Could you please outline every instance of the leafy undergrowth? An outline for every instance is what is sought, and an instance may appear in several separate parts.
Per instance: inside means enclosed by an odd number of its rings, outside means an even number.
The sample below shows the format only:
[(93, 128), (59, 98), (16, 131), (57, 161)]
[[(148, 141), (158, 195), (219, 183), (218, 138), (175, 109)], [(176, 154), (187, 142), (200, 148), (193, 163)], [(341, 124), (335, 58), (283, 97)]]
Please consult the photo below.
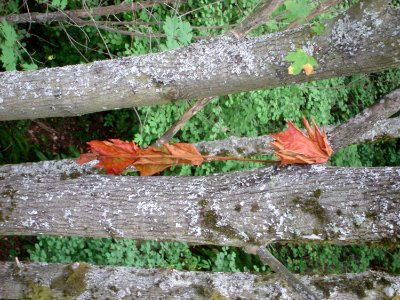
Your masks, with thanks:
[[(125, 239), (66, 237), (38, 237), (38, 242), (28, 250), (31, 260), (45, 262), (61, 262), (68, 263), (76, 261), (81, 261), (103, 265), (117, 265), (148, 268), (161, 267), (171, 267), (179, 269), (198, 271), (234, 272), (243, 271), (271, 272), (269, 268), (263, 265), (257, 257), (246, 253), (237, 248), (229, 247), (219, 247), (203, 246), (189, 247), (186, 243), (176, 242), (135, 241)], [(370, 269), (392, 273), (400, 273), (400, 246), (367, 246), (363, 245), (351, 246), (319, 245), (309, 244), (276, 244), (270, 247), (271, 251), (289, 270), (300, 273), (333, 273), (362, 272)]]

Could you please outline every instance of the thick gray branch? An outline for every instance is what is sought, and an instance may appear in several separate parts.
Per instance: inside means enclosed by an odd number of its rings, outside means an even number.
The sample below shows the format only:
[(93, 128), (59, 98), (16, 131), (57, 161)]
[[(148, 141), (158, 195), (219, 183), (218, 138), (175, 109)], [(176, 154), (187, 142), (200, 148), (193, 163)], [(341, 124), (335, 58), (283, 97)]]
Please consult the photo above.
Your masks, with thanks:
[[(329, 126), (327, 129), (328, 135), (332, 136), (333, 145), (336, 150), (349, 145), (374, 141), (380, 138), (400, 138), (400, 117), (383, 120), (379, 120), (374, 124), (369, 123), (362, 127), (362, 131), (357, 135), (356, 130), (360, 128), (359, 124), (353, 129), (349, 122), (347, 126), (340, 127), (345, 132), (341, 133), (333, 126)], [(273, 140), (272, 136), (266, 135), (262, 136), (254, 137), (238, 137), (232, 136), (224, 140), (200, 142), (195, 145), (199, 152), (210, 155), (229, 155), (241, 157), (241, 156), (260, 155), (272, 155), (274, 150), (270, 144)], [(338, 133), (334, 137), (332, 132)], [(341, 139), (336, 142), (340, 137)]]
[(79, 171), (79, 166), (67, 164), (61, 161), (0, 167), (0, 202), (1, 212), (0, 235), (34, 235), (39, 234), (104, 237), (115, 236), (138, 239), (169, 240), (178, 240), (196, 244), (209, 244), (241, 246), (246, 243), (263, 245), (271, 241), (327, 241), (337, 243), (378, 242), (383, 240), (400, 241), (400, 168), (334, 168), (321, 165), (281, 168), (272, 167), (250, 171), (222, 174), (206, 177), (142, 177), (87, 175)]
[[(39, 293), (53, 296), (54, 298), (68, 296), (81, 300), (86, 299), (121, 299), (132, 298), (155, 299), (163, 298), (186, 299), (258, 299), (299, 299), (275, 274), (193, 272), (168, 269), (139, 269), (127, 267), (97, 266), (80, 263), (66, 264), (23, 263), (19, 268), (15, 262), (0, 263), (0, 299), (16, 299), (38, 297)], [(400, 295), (400, 277), (378, 272), (363, 272), (365, 273), (317, 276), (297, 276), (304, 282), (322, 299), (389, 299)]]
[[(112, 109), (174, 102), (181, 99), (202, 98), (213, 96), (326, 78), (334, 76), (370, 72), (399, 65), (400, 57), (399, 37), (400, 19), (400, 11), (384, 5), (387, 1), (378, 1), (369, 0), (361, 2), (362, 8), (357, 6), (345, 14), (328, 24), (322, 36), (313, 36), (309, 27), (292, 30), (259, 37), (240, 40), (230, 37), (220, 37), (194, 44), (177, 50), (150, 55), (131, 57), (80, 65), (26, 72), (6, 72), (0, 75), (0, 120), (25, 119), (62, 116), (71, 116)], [(289, 64), (284, 59), (287, 53), (302, 48), (317, 59), (319, 65), (314, 75), (308, 76), (304, 75), (290, 76), (287, 71)]]
[(392, 120), (385, 120), (400, 110), (400, 88), (384, 96), (379, 102), (364, 110), (364, 111), (345, 123), (338, 126), (330, 133), (330, 135), (333, 141), (333, 146), (334, 150), (338, 149), (346, 145), (352, 144), (359, 140), (367, 140), (372, 137), (379, 136), (378, 132), (375, 131), (375, 127), (379, 132), (379, 129), (393, 129), (399, 136), (400, 132), (400, 127), (393, 124), (386, 124)]

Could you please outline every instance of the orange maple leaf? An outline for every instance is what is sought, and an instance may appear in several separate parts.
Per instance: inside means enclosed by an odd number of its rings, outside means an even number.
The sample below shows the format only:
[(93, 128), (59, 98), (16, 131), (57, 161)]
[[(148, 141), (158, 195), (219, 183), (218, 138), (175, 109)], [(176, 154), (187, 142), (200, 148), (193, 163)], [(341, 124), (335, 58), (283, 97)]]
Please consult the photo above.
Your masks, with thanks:
[(305, 134), (289, 121), (288, 122), (289, 128), (282, 132), (270, 135), (276, 140), (270, 144), (276, 148), (275, 154), (280, 158), (282, 164), (304, 164), (325, 163), (329, 159), (333, 152), (331, 147), (328, 142), (325, 129), (321, 132), (313, 119), (311, 118), (313, 124), (314, 130), (312, 130), (306, 118), (303, 115), (303, 120), (308, 136), (305, 135)]
[(90, 146), (91, 153), (82, 154), (76, 162), (80, 164), (86, 163), (93, 160), (99, 160), (99, 163), (94, 167), (99, 168), (104, 168), (108, 174), (120, 174), (123, 170), (136, 161), (141, 149), (133, 142), (122, 141), (118, 139), (111, 139), (108, 141), (104, 141), (94, 140), (86, 143)]
[(80, 164), (86, 163), (93, 160), (99, 160), (99, 163), (94, 167), (99, 168), (104, 168), (108, 174), (121, 174), (124, 169), (131, 165), (135, 166), (142, 176), (149, 176), (158, 173), (171, 166), (179, 164), (186, 164), (199, 165), (205, 160), (193, 145), (184, 143), (168, 143), (156, 148), (150, 146), (144, 149), (140, 148), (135, 142), (122, 141), (118, 139), (111, 139), (108, 141), (101, 141), (95, 140), (87, 143), (90, 147), (90, 153), (82, 154), (77, 161)]
[(168, 143), (164, 144), (157, 148), (150, 146), (142, 151), (140, 156), (138, 160), (134, 162), (134, 165), (139, 172), (140, 172), (142, 176), (149, 176), (158, 173), (171, 166), (181, 164), (189, 164), (198, 166), (205, 160), (197, 150), (194, 145), (185, 143)]

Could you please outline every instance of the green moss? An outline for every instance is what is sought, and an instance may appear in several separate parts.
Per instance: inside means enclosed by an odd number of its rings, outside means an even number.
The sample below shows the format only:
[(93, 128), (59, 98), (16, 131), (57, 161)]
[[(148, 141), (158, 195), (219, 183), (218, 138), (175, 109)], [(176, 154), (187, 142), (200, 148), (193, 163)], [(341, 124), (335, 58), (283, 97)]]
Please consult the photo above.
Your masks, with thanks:
[(245, 153), (245, 149), (243, 148), (238, 147), (236, 150), (238, 152), (236, 153), (243, 154)]
[(318, 280), (318, 279), (314, 281), (314, 285), (323, 292), (324, 298), (330, 298), (330, 288), (332, 284), (328, 282), (322, 281), (324, 280)]
[(16, 190), (10, 185), (6, 185), (1, 193), (2, 197), (5, 198), (9, 198), (14, 199), (15, 196), (17, 192), (17, 190)]
[(60, 175), (60, 180), (75, 179), (76, 179), (83, 175), (83, 174), (77, 171), (75, 171), (68, 174), (66, 173), (65, 172)]
[(313, 196), (318, 199), (321, 197), (322, 191), (319, 189), (318, 189), (313, 192)]
[(191, 287), (195, 290), (197, 291), (198, 296), (202, 296), (207, 298), (211, 300), (223, 300), (227, 299), (227, 298), (218, 292), (207, 288), (203, 286), (199, 285), (192, 285)]
[(323, 224), (327, 219), (327, 215), (324, 208), (321, 205), (318, 200), (321, 196), (322, 192), (320, 189), (316, 189), (318, 190), (315, 190), (310, 198), (305, 199), (299, 196), (294, 197), (292, 200), (293, 203), (300, 206), (300, 209), (304, 212), (311, 214), (315, 216), (319, 223)]
[(202, 210), (200, 214), (202, 218), (202, 225), (206, 228), (211, 230), (222, 234), (229, 238), (234, 239), (240, 239), (240, 238), (237, 233), (237, 232), (232, 226), (228, 225), (219, 226), (217, 224), (220, 218), (215, 211), (211, 210)]
[(84, 292), (86, 288), (85, 277), (90, 268), (90, 266), (84, 263), (80, 263), (76, 268), (71, 267), (77, 263), (73, 263), (75, 264), (70, 265), (66, 268), (65, 273), (59, 277), (53, 280), (52, 285), (51, 283), (51, 288), (61, 291), (65, 296), (70, 296), (74, 297), (78, 296), (83, 292)]
[(251, 212), (255, 212), (261, 209), (260, 208), (260, 207), (258, 203), (257, 202), (253, 202), (251, 205)]
[(236, 212), (240, 212), (242, 209), (242, 207), (239, 203), (235, 205), (234, 209)]
[(44, 300), (62, 299), (64, 298), (56, 295), (55, 295), (53, 291), (49, 288), (43, 285), (38, 284), (34, 283), (29, 283), (28, 288), (29, 286), (29, 291), (25, 293), (23, 298), (25, 299)]
[[(3, 206), (0, 202), (0, 222), (5, 222), (3, 221), (9, 220), (11, 214), (17, 206), (16, 201), (12, 200), (9, 207), (3, 208)], [(10, 198), (12, 199), (14, 198)]]
[(198, 202), (198, 205), (202, 208), (204, 208), (202, 209), (206, 208), (209, 203), (208, 199), (202, 198), (204, 199), (200, 199)]
[(319, 235), (321, 234), (321, 231), (315, 228), (314, 228), (312, 232), (314, 233), (312, 234)]

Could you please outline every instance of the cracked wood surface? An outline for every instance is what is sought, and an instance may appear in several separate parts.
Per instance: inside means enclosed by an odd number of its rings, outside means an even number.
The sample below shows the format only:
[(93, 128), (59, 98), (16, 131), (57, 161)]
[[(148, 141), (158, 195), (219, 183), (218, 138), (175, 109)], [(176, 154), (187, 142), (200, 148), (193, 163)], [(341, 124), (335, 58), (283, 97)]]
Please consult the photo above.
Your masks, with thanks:
[(136, 239), (177, 240), (195, 244), (207, 244), (241, 246), (246, 243), (265, 244), (272, 241), (326, 241), (339, 244), (391, 241), (398, 242), (400, 238), (400, 167), (366, 168), (340, 168), (321, 165), (305, 166), (274, 167), (202, 177), (157, 177), (109, 176), (90, 174), (90, 166), (78, 166), (72, 162), (55, 161), (40, 163), (5, 166), (0, 168), (0, 204), (1, 210), (0, 235), (36, 235), (40, 234), (103, 237), (123, 237)]
[[(325, 32), (319, 36), (313, 36), (309, 26), (254, 38), (238, 39), (226, 36), (214, 38), (179, 49), (161, 53), (130, 57), (79, 65), (25, 72), (5, 72), (0, 74), (0, 120), (27, 119), (49, 117), (72, 116), (113, 109), (174, 102), (178, 100), (207, 97), (321, 79), (342, 75), (371, 72), (387, 68), (399, 66), (400, 53), (399, 40), (400, 14), (399, 10), (386, 5), (388, 1), (381, 0), (377, 1), (367, 0), (327, 24)], [(301, 75), (291, 76), (287, 74), (288, 63), (284, 59), (287, 53), (298, 48), (303, 48), (317, 59), (319, 65), (312, 76)]]
[[(82, 300), (87, 299), (129, 299), (136, 298), (151, 299), (156, 298), (171, 299), (238, 299), (299, 299), (276, 274), (246, 273), (220, 273), (179, 271), (171, 269), (140, 269), (128, 267), (98, 266), (77, 263), (69, 264), (22, 263), (20, 267), (11, 262), (2, 262), (0, 266), (0, 299), (20, 299), (28, 295), (32, 297), (42, 292), (55, 297), (62, 297), (70, 292), (74, 292), (74, 299)], [(357, 274), (323, 275), (308, 276), (304, 275), (296, 275), (301, 281), (306, 283), (321, 299), (394, 299), (395, 295), (400, 296), (400, 277), (371, 271)], [(70, 279), (70, 285), (75, 274), (80, 274), (74, 278), (81, 280), (78, 287), (72, 285), (68, 288), (62, 288), (57, 285), (58, 278)]]

